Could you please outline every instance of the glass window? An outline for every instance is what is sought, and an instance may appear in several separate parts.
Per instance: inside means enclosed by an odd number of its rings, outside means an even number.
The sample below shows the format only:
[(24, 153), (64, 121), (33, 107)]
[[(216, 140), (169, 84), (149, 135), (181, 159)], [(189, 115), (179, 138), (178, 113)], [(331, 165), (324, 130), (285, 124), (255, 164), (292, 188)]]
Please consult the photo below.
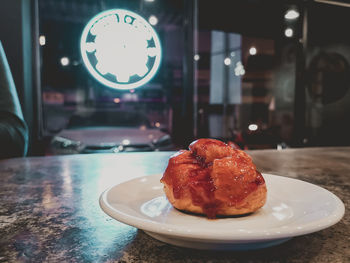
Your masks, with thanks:
[[(342, 30), (349, 20), (349, 8), (328, 3), (291, 1), (220, 1), (216, 4), (211, 1), (185, 0), (181, 1), (171, 0), (39, 0), (42, 92), (45, 135), (54, 137), (54, 150), (73, 152), (113, 152), (139, 150), (172, 150), (186, 147), (193, 139), (206, 137), (215, 138), (234, 143), (245, 149), (280, 148), (302, 146), (335, 145), (350, 144), (348, 117), (349, 112), (349, 69), (349, 36)], [(153, 28), (159, 37), (162, 57), (159, 68), (153, 78), (138, 87), (119, 89), (108, 87), (102, 78), (119, 83), (135, 83), (151, 72), (152, 65), (156, 64), (156, 51), (157, 41), (153, 38), (128, 42), (128, 47), (144, 45), (143, 51), (133, 53), (123, 43), (133, 35), (127, 29), (121, 37), (107, 36), (97, 38), (94, 32), (111, 26), (120, 17), (112, 16), (112, 22), (95, 16), (112, 9), (129, 10), (145, 19), (149, 25), (145, 27), (138, 23), (133, 24), (135, 16), (121, 16), (127, 24), (140, 32), (141, 28)], [(97, 73), (91, 75), (82, 58), (80, 42), (84, 28), (94, 16), (96, 20), (85, 37), (87, 57)], [(133, 63), (123, 63), (123, 58), (132, 56)]]
[[(41, 66), (44, 134), (66, 140), (63, 144), (54, 142), (54, 153), (59, 153), (65, 145), (77, 145), (77, 141), (84, 146), (100, 147), (106, 150), (104, 140), (111, 141), (107, 138), (101, 138), (102, 134), (95, 133), (95, 136), (101, 136), (100, 140), (90, 139), (87, 130), (99, 130), (103, 127), (114, 128), (115, 131), (103, 136), (114, 136), (124, 129), (120, 139), (128, 141), (132, 144), (145, 144), (156, 150), (165, 150), (174, 149), (174, 145), (170, 139), (173, 127), (172, 106), (175, 100), (181, 101), (183, 85), (184, 29), (184, 9), (182, 1), (152, 1), (148, 0), (136, 1), (112, 1), (104, 0), (92, 1), (70, 0), (39, 0)], [(91, 19), (100, 13), (113, 9), (121, 9), (133, 12), (145, 19), (154, 30), (160, 41), (162, 56), (159, 69), (151, 80), (141, 86), (124, 90), (120, 89), (110, 88), (90, 74), (81, 56), (80, 43), (83, 29)], [(122, 83), (128, 83), (146, 76), (155, 59), (155, 47), (154, 38), (141, 39), (149, 33), (142, 23), (137, 24), (129, 17), (120, 15), (130, 25), (134, 26), (139, 35), (130, 30), (121, 32), (120, 36), (95, 34), (90, 30), (87, 37), (87, 48), (91, 50), (87, 54), (99, 77)], [(123, 30), (123, 26), (113, 14), (110, 21), (99, 21), (92, 25), (101, 32), (113, 22)], [(129, 52), (137, 45), (142, 47), (144, 51)], [(110, 145), (110, 151), (115, 151), (118, 144), (116, 139), (116, 143)], [(133, 57), (131, 62), (124, 62), (126, 56)], [(143, 68), (136, 64), (141, 60)], [(128, 46), (119, 46), (127, 42)], [(134, 40), (135, 35), (140, 36)]]
[(251, 149), (284, 147), (292, 142), (293, 137), (295, 73), (296, 61), (296, 42), (298, 31), (300, 26), (298, 22), (291, 23), (295, 31), (295, 35), (288, 37), (284, 32), (288, 25), (284, 25), (283, 13), (285, 8), (282, 4), (256, 3), (246, 3), (224, 4), (211, 10), (209, 3), (199, 1), (198, 53), (195, 58), (198, 70), (197, 74), (198, 96), (198, 135), (204, 137), (208, 136), (234, 142), (243, 148)]

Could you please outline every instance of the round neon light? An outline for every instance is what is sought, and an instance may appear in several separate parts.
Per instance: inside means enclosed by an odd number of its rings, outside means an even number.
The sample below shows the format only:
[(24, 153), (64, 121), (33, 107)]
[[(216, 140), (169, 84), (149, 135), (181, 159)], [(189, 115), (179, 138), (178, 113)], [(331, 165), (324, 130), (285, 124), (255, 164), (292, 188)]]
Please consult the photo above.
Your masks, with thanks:
[(157, 34), (153, 28), (144, 18), (133, 12), (121, 9), (113, 9), (101, 13), (91, 19), (85, 27), (82, 34), (80, 44), (82, 57), (85, 65), (94, 78), (106, 86), (117, 89), (132, 89), (137, 88), (149, 82), (156, 73), (159, 67), (161, 59), (161, 48), (159, 39)]

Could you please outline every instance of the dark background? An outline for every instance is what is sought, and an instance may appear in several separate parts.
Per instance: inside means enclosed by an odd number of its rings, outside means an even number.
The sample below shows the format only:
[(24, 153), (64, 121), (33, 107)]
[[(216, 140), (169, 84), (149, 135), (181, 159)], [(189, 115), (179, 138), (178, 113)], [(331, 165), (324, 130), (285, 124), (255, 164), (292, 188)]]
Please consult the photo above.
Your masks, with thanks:
[[(64, 124), (76, 110), (77, 100), (68, 95), (77, 89), (82, 91), (85, 107), (116, 107), (109, 99), (127, 93), (107, 89), (89, 76), (81, 62), (78, 42), (82, 29), (89, 19), (101, 11), (113, 8), (124, 8), (137, 12), (144, 17), (155, 14), (160, 22), (155, 27), (165, 48), (161, 69), (147, 87), (137, 90), (138, 102), (127, 102), (120, 106), (146, 112), (150, 118), (157, 119), (168, 130), (177, 146), (182, 147), (195, 138), (211, 136), (209, 119), (213, 116), (221, 121), (228, 118), (239, 125), (229, 137), (224, 132), (220, 139), (233, 141), (249, 148), (273, 148), (279, 145), (292, 147), (342, 145), (350, 145), (348, 117), (350, 112), (349, 83), (350, 36), (347, 31), (350, 20), (350, 11), (347, 1), (334, 1), (335, 5), (311, 1), (263, 1), (259, 0), (237, 1), (155, 1), (151, 3), (143, 1), (106, 1), (4, 0), (0, 12), (0, 37), (5, 49), (20, 98), (25, 117), (31, 131), (31, 143), (30, 154), (37, 155), (45, 154), (45, 148), (57, 131), (64, 128)], [(238, 105), (209, 104), (210, 41), (209, 34), (213, 30), (242, 35), (242, 60), (246, 73), (242, 78), (242, 103)], [(49, 105), (45, 97), (57, 94), (65, 94), (64, 105)], [(290, 8), (297, 8), (301, 16), (295, 21), (284, 20), (284, 13)], [(197, 41), (200, 52), (200, 61), (193, 62), (194, 49), (192, 44)], [(260, 122), (262, 129), (254, 133), (247, 130), (248, 124)], [(70, 57), (70, 67), (62, 67), (59, 62), (62, 56)], [(259, 47), (257, 56), (249, 56), (248, 51), (253, 44)], [(38, 36), (45, 34), (47, 43), (43, 48), (38, 45)], [(284, 31), (288, 26), (294, 30), (293, 38), (285, 38)], [(96, 91), (96, 97), (92, 100), (86, 99), (90, 89)], [(62, 127), (50, 127), (51, 123), (58, 123), (55, 118), (62, 118)], [(270, 105), (273, 96), (274, 108)], [(195, 72), (199, 77), (194, 80)]]

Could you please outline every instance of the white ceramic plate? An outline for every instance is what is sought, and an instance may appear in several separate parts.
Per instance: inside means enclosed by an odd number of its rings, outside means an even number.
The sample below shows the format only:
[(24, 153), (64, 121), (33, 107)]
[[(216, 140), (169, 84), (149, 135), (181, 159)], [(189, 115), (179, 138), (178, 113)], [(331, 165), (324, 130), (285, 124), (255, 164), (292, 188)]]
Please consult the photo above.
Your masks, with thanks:
[(203, 249), (217, 249), (224, 250), (228, 249), (239, 250), (256, 249), (279, 244), (293, 237), (310, 233), (326, 228), (336, 223), (343, 217), (345, 209), (341, 200), (332, 193), (320, 187), (300, 180), (268, 174), (263, 174), (267, 185), (268, 193), (267, 201), (264, 207), (252, 214), (246, 216), (216, 219), (212, 220), (205, 217), (183, 213), (173, 208), (164, 195), (163, 186), (160, 182), (161, 175), (152, 175), (134, 179), (109, 188), (100, 196), (100, 205), (105, 213), (119, 221), (143, 230), (151, 236), (164, 242), (179, 246)]

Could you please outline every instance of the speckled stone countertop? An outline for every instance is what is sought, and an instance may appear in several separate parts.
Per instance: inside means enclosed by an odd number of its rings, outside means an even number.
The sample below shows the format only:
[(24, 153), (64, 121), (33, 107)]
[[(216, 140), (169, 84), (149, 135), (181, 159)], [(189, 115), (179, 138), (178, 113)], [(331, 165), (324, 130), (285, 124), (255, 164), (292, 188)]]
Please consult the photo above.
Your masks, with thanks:
[[(0, 161), (0, 262), (318, 262), (350, 262), (350, 240), (349, 213), (346, 209), (345, 215), (340, 222), (333, 226), (315, 233), (293, 238), (289, 241), (278, 246), (254, 251), (238, 252), (229, 252), (205, 251), (172, 246), (153, 239), (142, 231), (119, 222), (109, 217), (100, 209), (98, 201), (99, 195), (108, 187), (135, 177), (164, 172), (170, 152), (156, 152), (154, 153), (138, 153), (85, 155), (49, 157), (20, 158)], [(350, 202), (350, 147), (336, 147), (334, 148), (314, 148), (278, 150), (258, 150), (249, 152), (260, 171), (301, 179), (326, 188), (341, 198), (347, 208)]]

